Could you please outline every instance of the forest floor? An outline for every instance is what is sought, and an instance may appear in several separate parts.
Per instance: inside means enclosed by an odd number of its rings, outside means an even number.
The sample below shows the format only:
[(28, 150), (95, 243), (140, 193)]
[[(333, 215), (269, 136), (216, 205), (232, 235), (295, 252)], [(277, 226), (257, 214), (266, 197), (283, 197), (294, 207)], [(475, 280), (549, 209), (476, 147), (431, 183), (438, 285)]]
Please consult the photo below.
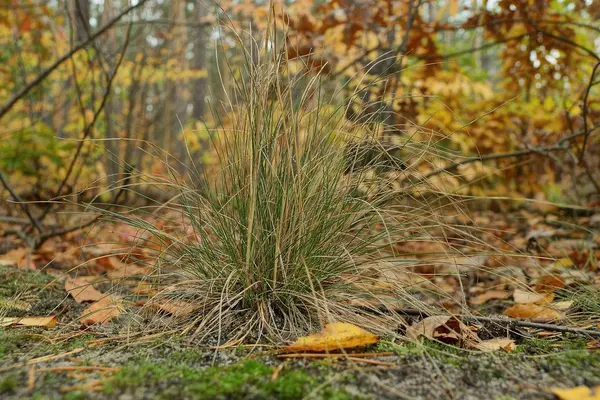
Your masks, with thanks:
[[(36, 252), (29, 252), (16, 240), (0, 243), (0, 397), (4, 399), (145, 399), (149, 398), (184, 399), (276, 398), (289, 399), (314, 398), (341, 399), (358, 398), (463, 399), (565, 399), (586, 398), (579, 392), (560, 392), (555, 389), (600, 388), (600, 262), (600, 213), (558, 208), (547, 210), (522, 210), (509, 213), (474, 212), (470, 219), (484, 242), (498, 242), (498, 248), (519, 250), (520, 256), (485, 257), (470, 255), (460, 262), (464, 273), (462, 279), (448, 278), (441, 266), (433, 269), (430, 256), (416, 257), (424, 262), (415, 272), (423, 276), (423, 285), (431, 285), (467, 302), (475, 315), (496, 317), (506, 315), (516, 320), (535, 319), (531, 312), (552, 313), (554, 325), (575, 328), (571, 333), (511, 325), (502, 335), (512, 343), (496, 351), (481, 351), (461, 346), (461, 342), (441, 343), (445, 337), (432, 331), (433, 340), (421, 337), (417, 342), (385, 337), (358, 352), (371, 353), (369, 357), (284, 358), (271, 347), (236, 345), (219, 348), (198, 344), (174, 332), (143, 329), (143, 314), (127, 312), (123, 309), (143, 305), (147, 287), (136, 277), (144, 273), (144, 266), (116, 251), (114, 246), (96, 242), (84, 249), (79, 244), (121, 231), (113, 226), (95, 233), (81, 232), (49, 241)], [(118, 306), (109, 303), (101, 321), (85, 313), (97, 302), (96, 292), (124, 296), (128, 290), (128, 301)], [(533, 290), (526, 292), (489, 271), (504, 271)], [(93, 283), (94, 292), (74, 293), (73, 284), (82, 282)], [(401, 242), (396, 250), (414, 255), (415, 243)], [(486, 268), (472, 269), (473, 257)], [(165, 307), (160, 311), (176, 314), (177, 310)], [(596, 337), (583, 331), (599, 332)], [(481, 325), (479, 335), (485, 338)]]

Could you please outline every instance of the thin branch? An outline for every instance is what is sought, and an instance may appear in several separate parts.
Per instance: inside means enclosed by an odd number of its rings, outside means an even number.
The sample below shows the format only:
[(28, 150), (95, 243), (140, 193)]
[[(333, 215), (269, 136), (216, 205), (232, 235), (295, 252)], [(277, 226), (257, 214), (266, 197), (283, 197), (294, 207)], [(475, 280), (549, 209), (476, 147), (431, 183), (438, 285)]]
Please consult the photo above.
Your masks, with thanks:
[(0, 110), (0, 119), (15, 106), (16, 103), (42, 82), (56, 69), (80, 50), (86, 47), (109, 29), (117, 22), (130, 12), (146, 3), (149, 0), (140, 0), (134, 5), (132, 5), (124, 10), (101, 28), (94, 34), (88, 37), (87, 39), (76, 46), (57, 60), (49, 67), (43, 71), (33, 80), (10, 99)]
[(584, 128), (583, 129), (585, 133), (583, 143), (579, 153), (580, 164), (583, 160), (584, 154), (589, 136), (587, 118), (589, 109), (588, 108), (588, 99), (591, 89), (594, 85), (594, 80), (597, 70), (600, 66), (600, 59), (595, 65), (593, 69), (587, 86), (585, 92), (583, 99), (582, 113), (583, 123)]
[(511, 41), (518, 40), (531, 35), (531, 31), (523, 34), (506, 38), (501, 40), (489, 43), (476, 47), (452, 53), (444, 54), (437, 56), (431, 56), (429, 57), (425, 56), (421, 56), (420, 58), (429, 60), (444, 59), (453, 58), (468, 54), (474, 53), (480, 51), (503, 44)]
[[(532, 154), (541, 154), (545, 156), (550, 153), (557, 151), (565, 151), (569, 149), (565, 146), (566, 142), (578, 137), (586, 135), (586, 131), (579, 131), (562, 139), (555, 145), (536, 148), (532, 148), (503, 153), (497, 153), (473, 157), (469, 157), (462, 160), (437, 169), (427, 174), (416, 182), (413, 186), (423, 183), (432, 177), (441, 173), (454, 171), (460, 166), (473, 163), (506, 158), (520, 157)], [(589, 130), (588, 134), (600, 127), (600, 126), (595, 126)]]
[(562, 36), (555, 35), (542, 29), (536, 28), (537, 32), (545, 35), (554, 39), (570, 45), (571, 46), (577, 48), (581, 50), (596, 60), (600, 62), (600, 57), (592, 50), (569, 39)]
[(32, 226), (33, 224), (41, 235), (43, 229), (40, 222), (33, 214), (26, 203), (22, 200), (20, 196), (13, 190), (5, 176), (1, 171), (0, 173), (0, 181), (5, 188), (10, 194), (18, 203), (25, 213), (31, 222)]
[(538, 23), (558, 25), (570, 25), (599, 32), (600, 32), (600, 27), (595, 26), (579, 22), (564, 20), (533, 19), (521, 18), (507, 18), (503, 19), (495, 20), (477, 24), (454, 26), (438, 26), (433, 29), (437, 32), (448, 31), (468, 30), (505, 24), (519, 22), (527, 23), (534, 25)]
[[(550, 321), (548, 320), (530, 321), (519, 319), (515, 319), (507, 317), (488, 317), (468, 315), (456, 315), (456, 317), (463, 318), (465, 321), (486, 322), (494, 323), (511, 327), (518, 327), (539, 329), (558, 332), (569, 333), (586, 336), (600, 337), (600, 330), (594, 330), (571, 327), (553, 324), (540, 321)], [(393, 312), (403, 315), (415, 317), (427, 317), (434, 314), (421, 310), (411, 309), (406, 309), (394, 310), (384, 306), (380, 306), (375, 310), (386, 313)], [(372, 307), (359, 307), (368, 311), (375, 311)]]
[[(99, 107), (95, 112), (91, 122), (86, 128), (76, 150), (65, 175), (55, 194), (55, 198), (60, 196), (64, 187), (67, 183), (71, 175), (75, 165), (78, 159), (86, 139), (91, 135), (95, 124), (106, 104), (111, 93), (112, 84), (117, 74), (122, 62), (125, 57), (125, 51), (129, 44), (131, 25), (128, 30), (121, 54), (112, 74), (108, 80), (106, 89), (103, 96), (102, 101)], [(48, 213), (51, 208), (53, 203), (51, 202), (40, 217), (42, 220)]]

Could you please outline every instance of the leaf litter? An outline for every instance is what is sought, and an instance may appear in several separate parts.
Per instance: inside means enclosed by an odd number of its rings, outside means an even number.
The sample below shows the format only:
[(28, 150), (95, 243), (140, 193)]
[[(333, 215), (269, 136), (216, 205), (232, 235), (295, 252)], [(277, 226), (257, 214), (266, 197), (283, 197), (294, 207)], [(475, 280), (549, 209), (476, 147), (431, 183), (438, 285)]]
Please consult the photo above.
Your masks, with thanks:
[[(411, 340), (428, 339), (483, 352), (494, 351), (510, 352), (519, 347), (517, 339), (505, 333), (484, 334), (485, 325), (463, 317), (465, 299), (475, 316), (481, 313), (503, 314), (515, 319), (559, 323), (577, 312), (579, 305), (564, 294), (574, 287), (592, 282), (600, 283), (597, 277), (600, 239), (595, 235), (586, 240), (556, 237), (540, 220), (521, 218), (530, 222), (526, 228), (514, 227), (512, 233), (499, 236), (479, 227), (477, 233), (484, 241), (498, 248), (520, 247), (522, 253), (513, 255), (466, 255), (448, 258), (448, 253), (461, 248), (433, 241), (399, 241), (394, 247), (397, 261), (408, 260), (403, 264), (392, 263), (374, 270), (375, 280), (355, 283), (373, 286), (382, 299), (388, 294), (390, 301), (374, 299), (351, 299), (358, 306), (380, 306), (385, 303), (396, 311), (409, 306), (393, 298), (399, 287), (436, 294), (420, 298), (426, 305), (446, 308), (450, 314), (431, 315), (406, 325), (405, 334)], [(155, 244), (144, 246), (139, 234), (125, 243), (105, 245), (97, 244), (81, 247), (81, 236), (71, 234), (58, 244), (50, 242), (34, 253), (21, 248), (0, 256), (0, 267), (34, 270), (48, 270), (64, 278), (64, 289), (76, 302), (88, 305), (78, 313), (77, 321), (86, 328), (108, 324), (128, 309), (145, 306), (175, 318), (189, 316), (192, 308), (188, 302), (181, 300), (159, 301), (152, 297), (169, 284), (153, 282), (147, 260), (152, 260), (161, 248)], [(284, 350), (290, 354), (336, 353), (367, 347), (378, 342), (377, 336), (355, 325), (340, 321), (325, 326), (322, 332), (300, 338)], [(49, 329), (58, 322), (69, 323), (60, 315), (3, 317), (2, 325), (40, 326)], [(499, 221), (482, 213), (477, 223), (496, 229), (498, 224), (511, 233), (509, 220)], [(538, 242), (537, 250), (526, 253), (527, 231), (537, 233), (531, 236)], [(123, 227), (112, 226), (96, 233), (96, 238), (105, 237)], [(464, 279), (456, 279), (457, 273), (470, 278), (470, 283), (466, 287)], [(478, 252), (471, 243), (460, 251)], [(112, 293), (115, 282), (122, 287), (120, 293)], [(544, 331), (532, 329), (532, 333), (544, 338)], [(28, 303), (24, 302), (20, 312), (28, 312)], [(124, 299), (132, 295), (139, 300), (132, 302)], [(600, 329), (600, 320), (596, 319), (593, 325)], [(83, 262), (83, 268), (72, 268)], [(569, 231), (562, 231), (560, 235), (569, 235)]]

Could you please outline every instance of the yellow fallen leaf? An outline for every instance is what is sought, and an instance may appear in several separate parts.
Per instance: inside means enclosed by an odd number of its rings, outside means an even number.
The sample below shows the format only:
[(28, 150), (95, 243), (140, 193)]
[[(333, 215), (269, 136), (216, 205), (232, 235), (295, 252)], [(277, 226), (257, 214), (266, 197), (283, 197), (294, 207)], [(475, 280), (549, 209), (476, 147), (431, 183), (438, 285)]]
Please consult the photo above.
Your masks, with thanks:
[(563, 315), (558, 311), (552, 308), (540, 306), (535, 304), (517, 304), (505, 310), (504, 313), (506, 315), (513, 318), (534, 319), (543, 319), (558, 320), (563, 318)]
[(103, 298), (104, 295), (96, 289), (84, 279), (76, 278), (72, 278), (66, 279), (64, 286), (66, 291), (72, 296), (77, 303), (80, 303), (88, 301), (97, 301)]
[(561, 258), (548, 266), (547, 268), (551, 270), (553, 269), (564, 268), (572, 268), (574, 265), (573, 261), (569, 258)]
[(8, 317), (0, 318), (0, 326), (8, 326), (15, 325), (26, 326), (49, 327), (54, 327), (56, 324), (56, 316), (49, 316), (47, 317)]
[(572, 307), (572, 306), (574, 303), (574, 301), (570, 300), (564, 300), (566, 301), (561, 301), (553, 303), (552, 306), (555, 309), (563, 311), (567, 310)]
[(491, 351), (500, 350), (511, 351), (515, 349), (516, 345), (514, 340), (507, 338), (495, 338), (488, 340), (484, 340), (474, 345), (474, 347), (482, 351)]
[(600, 386), (596, 386), (595, 388), (591, 388), (584, 386), (580, 386), (576, 387), (567, 389), (557, 388), (550, 389), (550, 391), (556, 395), (560, 400), (600, 400)]
[(107, 296), (92, 304), (83, 311), (80, 320), (82, 324), (87, 325), (102, 324), (109, 321), (120, 314), (122, 310), (121, 303), (121, 299), (115, 296)]
[(542, 303), (550, 303), (554, 298), (554, 293), (550, 292), (538, 293), (517, 288), (514, 292), (513, 296), (515, 303), (519, 304)]
[(334, 322), (326, 325), (322, 331), (312, 335), (298, 338), (296, 342), (287, 347), (282, 351), (287, 352), (327, 351), (358, 347), (376, 343), (378, 339), (376, 335), (366, 331), (361, 328), (349, 323), (339, 322)]

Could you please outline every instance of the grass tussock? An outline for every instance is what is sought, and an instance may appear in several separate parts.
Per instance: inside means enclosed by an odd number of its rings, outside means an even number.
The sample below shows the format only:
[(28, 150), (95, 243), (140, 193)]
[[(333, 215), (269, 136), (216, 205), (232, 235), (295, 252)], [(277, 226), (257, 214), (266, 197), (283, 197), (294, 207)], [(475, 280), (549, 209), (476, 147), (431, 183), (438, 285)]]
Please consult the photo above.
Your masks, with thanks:
[(282, 83), (283, 55), (264, 50), (257, 59), (250, 54), (231, 105), (234, 117), (231, 128), (216, 131), (217, 167), (212, 176), (200, 176), (204, 190), (184, 190), (182, 205), (194, 231), (196, 241), (173, 243), (166, 252), (176, 263), (183, 281), (163, 294), (192, 303), (200, 313), (195, 330), (266, 334), (271, 337), (282, 337), (314, 329), (327, 321), (336, 320), (352, 321), (364, 325), (376, 319), (359, 314), (349, 303), (359, 289), (351, 281), (364, 273), (363, 264), (373, 259), (390, 233), (384, 226), (392, 211), (384, 208), (386, 192), (366, 194), (363, 187), (365, 174), (346, 175), (349, 160), (342, 144), (345, 135), (352, 134), (339, 122), (341, 109), (334, 110), (324, 101), (318, 77), (308, 81), (300, 94), (296, 91), (301, 76)]
[[(418, 307), (428, 307), (400, 285), (381, 285), (372, 266), (393, 255), (392, 238), (415, 236), (436, 226), (419, 221), (430, 213), (427, 206), (419, 208), (399, 204), (397, 189), (378, 172), (411, 168), (397, 157), (402, 145), (389, 152), (378, 140), (383, 129), (377, 114), (357, 125), (344, 120), (344, 106), (335, 107), (336, 100), (326, 96), (322, 77), (290, 72), (281, 46), (267, 34), (263, 42), (244, 47), (245, 69), (231, 73), (236, 80), (236, 91), (230, 94), (225, 113), (215, 111), (215, 120), (228, 117), (217, 129), (210, 129), (216, 164), (200, 169), (192, 163), (185, 178), (174, 173), (166, 186), (178, 188), (179, 212), (190, 230), (182, 235), (152, 225), (138, 218), (114, 214), (118, 219), (149, 232), (152, 241), (163, 246), (154, 266), (161, 281), (168, 282), (149, 304), (187, 304), (178, 321), (183, 331), (202, 337), (259, 340), (264, 337), (278, 341), (317, 329), (332, 321), (351, 322), (380, 334), (393, 333), (402, 322), (386, 304), (402, 300)], [(411, 263), (405, 260), (399, 270)]]

